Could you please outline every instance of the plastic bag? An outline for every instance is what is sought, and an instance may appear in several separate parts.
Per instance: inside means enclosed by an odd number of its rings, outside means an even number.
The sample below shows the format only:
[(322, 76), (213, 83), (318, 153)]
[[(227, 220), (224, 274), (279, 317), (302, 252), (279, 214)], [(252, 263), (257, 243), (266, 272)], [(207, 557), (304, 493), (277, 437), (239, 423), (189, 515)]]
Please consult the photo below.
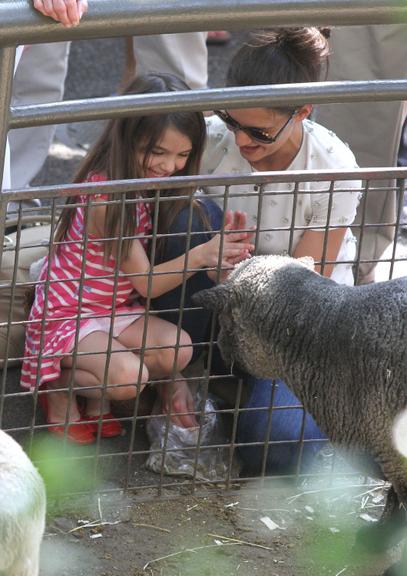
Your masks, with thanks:
[[(146, 468), (160, 474), (162, 467), (166, 475), (179, 475), (196, 478), (201, 480), (220, 481), (225, 480), (227, 472), (228, 452), (225, 448), (210, 447), (212, 444), (225, 444), (218, 416), (212, 400), (207, 399), (205, 403), (205, 410), (202, 425), (191, 428), (185, 428), (175, 425), (170, 421), (168, 425), (168, 433), (165, 450), (163, 451), (166, 437), (167, 416), (162, 414), (148, 420), (146, 429), (150, 442), (150, 453), (146, 462)], [(199, 455), (197, 459), (196, 458), (199, 439)], [(200, 439), (198, 431), (202, 428)], [(196, 403), (199, 407), (199, 398)]]

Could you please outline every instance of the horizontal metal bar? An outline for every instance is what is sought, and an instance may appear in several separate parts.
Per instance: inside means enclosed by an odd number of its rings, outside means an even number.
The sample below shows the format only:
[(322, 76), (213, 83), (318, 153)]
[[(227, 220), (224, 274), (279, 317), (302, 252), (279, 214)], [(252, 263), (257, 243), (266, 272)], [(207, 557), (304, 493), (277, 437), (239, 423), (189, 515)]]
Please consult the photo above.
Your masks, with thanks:
[(407, 79), (396, 80), (305, 83), (250, 87), (173, 92), (169, 93), (96, 98), (66, 101), (55, 103), (15, 107), (11, 108), (10, 128), (19, 128), (69, 122), (91, 121), (145, 114), (164, 113), (187, 110), (210, 110), (228, 108), (295, 106), (299, 106), (306, 103), (323, 104), (339, 102), (384, 101), (400, 101), (407, 100)]
[[(92, 183), (68, 184), (53, 186), (30, 187), (26, 189), (2, 191), (0, 199), (6, 202), (12, 200), (17, 201), (35, 198), (43, 199), (54, 197), (64, 198), (80, 193), (84, 195), (99, 193), (121, 193), (131, 191), (146, 191), (167, 189), (170, 183), (172, 189), (185, 188), (198, 188), (206, 186), (230, 186), (246, 184), (254, 184), (259, 185), (273, 183), (286, 183), (322, 181), (375, 180), (390, 180), (407, 178), (407, 168), (366, 168), (338, 172), (333, 170), (303, 171), (259, 172), (254, 174), (232, 175), (227, 174), (195, 176), (174, 177), (163, 179), (134, 179)], [(280, 190), (278, 194), (284, 194)]]
[(80, 26), (73, 28), (65, 28), (40, 15), (32, 8), (30, 0), (1, 0), (0, 5), (0, 46), (14, 45), (57, 41), (165, 33), (200, 31), (215, 29), (237, 30), (273, 26), (383, 24), (407, 22), (407, 4), (399, 0), (223, 0), (179, 0), (169, 2), (165, 0), (99, 0), (90, 3), (89, 12), (84, 18)]

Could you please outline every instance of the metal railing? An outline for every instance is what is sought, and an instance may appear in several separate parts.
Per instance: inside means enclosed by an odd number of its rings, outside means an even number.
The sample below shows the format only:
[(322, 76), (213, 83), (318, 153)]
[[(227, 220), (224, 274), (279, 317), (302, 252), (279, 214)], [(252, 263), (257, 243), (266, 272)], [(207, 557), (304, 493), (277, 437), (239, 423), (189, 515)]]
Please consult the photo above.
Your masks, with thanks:
[(273, 87), (267, 86), (245, 89), (214, 90), (156, 97), (126, 97), (119, 99), (102, 98), (82, 101), (17, 108), (9, 114), (9, 109), (15, 46), (19, 44), (83, 39), (206, 30), (214, 27), (235, 30), (271, 26), (384, 24), (407, 22), (407, 7), (398, 1), (350, 0), (339, 2), (335, 0), (322, 1), (308, 0), (269, 2), (225, 0), (221, 3), (211, 0), (200, 0), (171, 3), (134, 2), (127, 0), (119, 3), (106, 1), (95, 2), (79, 27), (72, 29), (65, 29), (40, 16), (32, 8), (30, 2), (1, 2), (0, 10), (0, 177), (2, 172), (6, 135), (9, 128), (13, 128), (63, 122), (69, 119), (80, 121), (125, 115), (129, 111), (135, 115), (146, 112), (193, 109), (198, 110), (216, 109), (228, 103), (229, 108), (285, 104), (322, 103), (343, 101), (404, 100), (407, 89), (406, 80), (366, 83), (333, 83), (329, 86), (318, 85), (303, 87), (296, 85)]
[(45, 37), (49, 42), (57, 41), (165, 33), (200, 31), (215, 29), (241, 30), (269, 26), (328, 25), (387, 24), (407, 22), (407, 6), (398, 0), (272, 0), (268, 2), (256, 0), (179, 0), (175, 2), (158, 1), (100, 0), (91, 5), (90, 10), (80, 27), (73, 29), (63, 29), (34, 12), (28, 0), (4, 0), (0, 7), (0, 46), (9, 46), (25, 43), (29, 44), (43, 42)]
[[(15, 47), (19, 43), (32, 43), (144, 34), (185, 32), (212, 29), (240, 30), (266, 26), (378, 24), (407, 21), (407, 6), (399, 2), (303, 0), (281, 2), (192, 0), (169, 2), (99, 1), (91, 5), (90, 12), (79, 27), (67, 30), (34, 13), (29, 2), (0, 2), (0, 181), (7, 131), (11, 129), (55, 123), (76, 122), (172, 111), (256, 107), (318, 103), (407, 100), (407, 79), (370, 82), (335, 82), (206, 90), (155, 95), (102, 98), (9, 108)], [(155, 417), (141, 412), (138, 397), (130, 412), (120, 418), (129, 431), (127, 437), (118, 439), (114, 447), (102, 443), (99, 432), (95, 451), (70, 457), (92, 465), (92, 482), (96, 479), (99, 469), (104, 470), (110, 460), (118, 468), (127, 488), (157, 489), (160, 494), (163, 489), (178, 484), (163, 478), (166, 460), (174, 453), (189, 453), (190, 464), (191, 490), (202, 484), (223, 482), (227, 488), (242, 480), (232, 466), (238, 444), (236, 435), (243, 385), (227, 375), (221, 377), (228, 380), (235, 389), (233, 403), (224, 408), (216, 409), (216, 415), (227, 418), (229, 438), (207, 445), (200, 430), (196, 435), (194, 447), (168, 448), (169, 419), (165, 417), (164, 445), (154, 452), (161, 462), (160, 476), (141, 478), (138, 472), (140, 465), (151, 452), (138, 441), (141, 426)], [(171, 178), (171, 188), (224, 186), (223, 198), (227, 197), (230, 187), (239, 184), (255, 184), (259, 186), (259, 199), (267, 193), (267, 184), (276, 183), (326, 182), (328, 187), (338, 181), (361, 179), (365, 182), (361, 191), (367, 195), (378, 180), (395, 179), (400, 199), (404, 191), (405, 169), (377, 169), (341, 172), (323, 171), (302, 173), (284, 172), (239, 176), (230, 175)], [(31, 244), (32, 250), (42, 246), (49, 254), (53, 243), (52, 234), (63, 200), (79, 191), (86, 196), (102, 191), (107, 194), (141, 191), (154, 191), (153, 203), (162, 201), (159, 192), (169, 186), (168, 180), (129, 180), (94, 184), (47, 186), (16, 191), (2, 191), (0, 205), (0, 247), (3, 243), (6, 206), (11, 199), (17, 203), (38, 197), (48, 209), (44, 211), (51, 223), (45, 238)], [(36, 410), (39, 393), (19, 392), (8, 389), (9, 364), (22, 358), (10, 355), (12, 329), (27, 326), (27, 319), (15, 320), (12, 315), (21, 303), (17, 298), (17, 292), (36, 284), (30, 280), (18, 281), (19, 258), (22, 247), (21, 212), (16, 212), (20, 222), (12, 246), (2, 248), (5, 256), (12, 253), (12, 281), (0, 284), (0, 301), (3, 293), (10, 303), (8, 319), (0, 323), (0, 330), (5, 334), (6, 354), (0, 387), (0, 423), (9, 403), (33, 398), (30, 423), (20, 426), (7, 426), (10, 431), (23, 433), (33, 442), (46, 425), (40, 423)], [(212, 384), (221, 378), (209, 372), (208, 367), (201, 365), (198, 372), (187, 375), (191, 383), (200, 384), (204, 394), (196, 413), (203, 422), (205, 418), (205, 402)], [(226, 465), (222, 477), (201, 478), (199, 468), (201, 454), (215, 451)], [(400, 201), (396, 220), (382, 225), (399, 230), (401, 207)], [(397, 259), (395, 249), (388, 261), (390, 278)], [(214, 334), (213, 324), (209, 340), (201, 343), (211, 353)], [(269, 441), (258, 444), (263, 451), (263, 474)], [(360, 243), (366, 227), (363, 223), (349, 226), (360, 231)], [(285, 229), (291, 236), (298, 229), (292, 221)], [(263, 407), (268, 412), (270, 428), (273, 411), (270, 407)], [(296, 472), (302, 468), (300, 451)], [(185, 308), (182, 300), (179, 307), (181, 316)], [(146, 317), (155, 313), (147, 307)], [(157, 230), (153, 228), (152, 238), (156, 237)], [(67, 390), (73, 393), (72, 381)], [(303, 430), (299, 442), (304, 443)], [(268, 231), (258, 229), (257, 235)], [(359, 257), (352, 264), (362, 262)], [(301, 194), (297, 186), (294, 193)], [(50, 286), (49, 277), (44, 284)], [(328, 225), (320, 228), (327, 231)]]

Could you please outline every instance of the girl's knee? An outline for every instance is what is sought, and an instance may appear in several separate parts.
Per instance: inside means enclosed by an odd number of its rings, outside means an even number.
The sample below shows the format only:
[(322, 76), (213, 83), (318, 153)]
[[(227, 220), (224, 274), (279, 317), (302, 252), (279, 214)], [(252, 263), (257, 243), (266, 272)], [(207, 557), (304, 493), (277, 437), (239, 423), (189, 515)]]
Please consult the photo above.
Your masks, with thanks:
[(180, 346), (178, 352), (177, 362), (179, 370), (181, 370), (187, 366), (191, 360), (193, 352), (193, 348), (191, 339), (189, 335), (184, 331), (182, 331), (180, 337)]
[(184, 369), (191, 360), (193, 351), (192, 342), (187, 332), (181, 331), (178, 344), (176, 341), (170, 342), (168, 348), (163, 349), (163, 369), (165, 373), (170, 374), (174, 369), (177, 371)]
[(125, 354), (123, 359), (115, 363), (111, 370), (110, 385), (108, 394), (111, 399), (118, 400), (128, 400), (134, 398), (145, 386), (149, 379), (149, 373), (147, 368), (145, 365), (141, 365), (136, 356), (132, 355), (134, 359)]

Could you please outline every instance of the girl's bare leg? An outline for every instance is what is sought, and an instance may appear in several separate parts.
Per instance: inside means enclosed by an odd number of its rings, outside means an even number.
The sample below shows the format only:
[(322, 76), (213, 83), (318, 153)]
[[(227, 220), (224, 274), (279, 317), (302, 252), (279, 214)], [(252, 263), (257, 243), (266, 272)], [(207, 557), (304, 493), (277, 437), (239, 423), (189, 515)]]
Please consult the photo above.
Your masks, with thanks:
[[(79, 380), (83, 382), (82, 386), (98, 386), (97, 380), (93, 374), (80, 370), (75, 370), (75, 377), (72, 385), (74, 389), (71, 399), (71, 404), (69, 401), (70, 396), (69, 389), (71, 385), (72, 371), (69, 369), (62, 369), (61, 375), (59, 379), (47, 383), (47, 388), (54, 391), (47, 393), (48, 407), (48, 418), (49, 422), (64, 422), (69, 409), (69, 421), (75, 421), (79, 420), (80, 416), (76, 399), (76, 388)], [(96, 390), (94, 392), (100, 399), (100, 393)], [(85, 390), (82, 394), (85, 395)]]
[(148, 369), (151, 379), (170, 378), (174, 375), (174, 381), (170, 382), (157, 384), (162, 403), (162, 408), (164, 413), (170, 412), (173, 423), (183, 427), (189, 427), (197, 425), (196, 418), (191, 414), (195, 409), (191, 392), (180, 371), (188, 365), (192, 355), (192, 346), (191, 341), (187, 333), (181, 330), (179, 335), (178, 350), (176, 350), (177, 340), (177, 327), (173, 324), (155, 316), (149, 316), (147, 320), (143, 318), (134, 323), (121, 333), (118, 340), (128, 348), (137, 348), (141, 345), (146, 321), (147, 323), (146, 348), (143, 360)]
[[(134, 398), (138, 392), (142, 390), (149, 377), (147, 366), (141, 366), (139, 356), (131, 352), (116, 339), (112, 339), (111, 352), (106, 373), (107, 353), (109, 338), (105, 332), (93, 332), (83, 339), (78, 345), (78, 352), (87, 353), (84, 357), (79, 354), (76, 358), (74, 378), (75, 392), (90, 399), (90, 405), (91, 415), (103, 414), (108, 408), (110, 399), (121, 400)], [(48, 417), (50, 422), (60, 422), (65, 420), (69, 402), (69, 392), (61, 390), (69, 387), (74, 362), (72, 357), (65, 357), (61, 363), (63, 370), (59, 379), (47, 384), (48, 388), (56, 391), (48, 394)], [(70, 409), (70, 421), (79, 420), (79, 415), (76, 399)]]
[(143, 361), (147, 368), (151, 379), (157, 379), (169, 376), (182, 370), (188, 365), (192, 356), (192, 345), (191, 340), (188, 334), (182, 330), (180, 332), (178, 345), (180, 346), (176, 352), (177, 338), (177, 326), (152, 314), (147, 319), (141, 318), (132, 324), (122, 332), (117, 340), (128, 349), (134, 349), (138, 350), (141, 346), (146, 322), (147, 322), (146, 349), (143, 357)]

